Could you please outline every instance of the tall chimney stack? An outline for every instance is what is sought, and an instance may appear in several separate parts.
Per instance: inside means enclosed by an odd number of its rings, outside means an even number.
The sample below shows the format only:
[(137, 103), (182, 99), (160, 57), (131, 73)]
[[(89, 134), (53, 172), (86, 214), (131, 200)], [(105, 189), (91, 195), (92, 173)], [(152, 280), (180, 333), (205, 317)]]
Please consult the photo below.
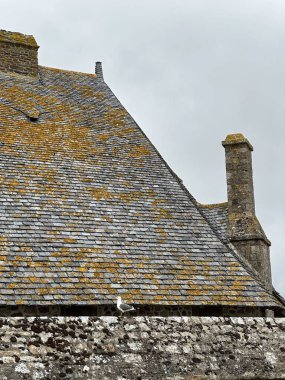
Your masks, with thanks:
[(228, 204), (228, 237), (230, 241), (235, 247), (254, 268), (260, 274), (260, 278), (264, 283), (268, 289), (272, 289), (271, 271), (269, 246), (270, 242), (267, 238), (255, 214), (254, 189), (253, 185), (252, 164), (252, 155), (253, 148), (249, 141), (240, 133), (228, 135), (222, 143), (225, 149), (227, 182)]
[(0, 71), (16, 73), (29, 76), (36, 77), (38, 74), (38, 56), (37, 52), (39, 47), (36, 42), (33, 36), (17, 33), (0, 30)]

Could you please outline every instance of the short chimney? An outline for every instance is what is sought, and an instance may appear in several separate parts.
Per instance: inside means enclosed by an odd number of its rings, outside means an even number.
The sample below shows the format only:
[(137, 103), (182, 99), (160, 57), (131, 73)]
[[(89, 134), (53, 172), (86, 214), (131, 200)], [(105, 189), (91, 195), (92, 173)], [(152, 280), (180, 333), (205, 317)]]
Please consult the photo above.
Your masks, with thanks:
[(227, 182), (228, 204), (228, 237), (230, 241), (259, 274), (260, 278), (270, 290), (272, 286), (270, 258), (269, 248), (270, 244), (255, 214), (254, 189), (253, 185), (252, 164), (252, 154), (253, 148), (249, 141), (241, 133), (228, 135), (222, 143), (225, 149)]
[(33, 36), (1, 30), (0, 31), (0, 71), (7, 72), (16, 73), (29, 76), (36, 77), (38, 74), (38, 46)]
[(103, 73), (102, 62), (98, 61), (97, 61), (95, 65), (95, 73), (98, 79), (103, 81), (104, 80)]

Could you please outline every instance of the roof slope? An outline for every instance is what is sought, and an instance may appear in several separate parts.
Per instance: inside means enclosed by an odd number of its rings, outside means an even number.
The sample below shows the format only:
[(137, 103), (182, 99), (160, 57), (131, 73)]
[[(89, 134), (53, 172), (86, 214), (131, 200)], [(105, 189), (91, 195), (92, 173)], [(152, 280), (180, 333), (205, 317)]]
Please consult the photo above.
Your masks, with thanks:
[(40, 81), (30, 80), (19, 75), (0, 74), (0, 177), (1, 184), (0, 201), (0, 274), (0, 304), (99, 304), (113, 302), (118, 293), (125, 293), (124, 299), (140, 303), (202, 305), (275, 306), (279, 304), (242, 265), (227, 246), (223, 244), (183, 187), (131, 117), (102, 80), (92, 75), (56, 70), (42, 67), (40, 71)]
[(213, 204), (198, 204), (199, 208), (201, 209), (203, 213), (206, 217), (208, 221), (211, 226), (216, 232), (220, 238), (223, 242), (227, 242), (228, 240), (227, 236), (228, 214), (228, 205), (226, 201), (225, 203)]

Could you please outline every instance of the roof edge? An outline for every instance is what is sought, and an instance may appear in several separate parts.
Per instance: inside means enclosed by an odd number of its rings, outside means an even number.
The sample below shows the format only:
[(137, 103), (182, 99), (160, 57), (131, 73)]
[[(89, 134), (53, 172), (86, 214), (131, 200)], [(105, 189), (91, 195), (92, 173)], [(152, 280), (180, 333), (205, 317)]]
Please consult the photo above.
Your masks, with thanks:
[(85, 75), (88, 76), (95, 78), (94, 77), (96, 78), (98, 76), (94, 73), (87, 73), (78, 71), (63, 69), (56, 68), (47, 66), (39, 65), (39, 68), (41, 68), (58, 72), (62, 73), (61, 72), (69, 74)]
[(217, 203), (209, 204), (203, 204), (199, 202), (197, 202), (198, 206), (204, 208), (210, 209), (214, 208), (219, 207), (227, 208), (228, 206), (228, 202)]

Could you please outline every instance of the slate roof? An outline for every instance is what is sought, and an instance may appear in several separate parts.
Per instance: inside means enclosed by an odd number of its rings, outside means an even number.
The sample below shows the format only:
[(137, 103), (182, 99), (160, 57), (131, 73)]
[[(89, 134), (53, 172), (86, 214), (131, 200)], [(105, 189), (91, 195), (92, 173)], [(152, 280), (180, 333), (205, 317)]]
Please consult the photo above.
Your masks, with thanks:
[(223, 242), (202, 214), (195, 202), (103, 80), (93, 75), (40, 67), (40, 81), (19, 75), (0, 73), (0, 257), (0, 304), (54, 304), (69, 305), (113, 303), (119, 292), (127, 302), (155, 304), (263, 306), (281, 306), (276, 298), (266, 291)]
[(228, 242), (227, 234), (228, 216), (228, 206), (226, 201), (225, 203), (215, 204), (198, 204), (199, 208), (201, 209), (203, 213), (206, 217), (208, 221), (211, 226), (216, 232), (220, 238), (223, 242)]

